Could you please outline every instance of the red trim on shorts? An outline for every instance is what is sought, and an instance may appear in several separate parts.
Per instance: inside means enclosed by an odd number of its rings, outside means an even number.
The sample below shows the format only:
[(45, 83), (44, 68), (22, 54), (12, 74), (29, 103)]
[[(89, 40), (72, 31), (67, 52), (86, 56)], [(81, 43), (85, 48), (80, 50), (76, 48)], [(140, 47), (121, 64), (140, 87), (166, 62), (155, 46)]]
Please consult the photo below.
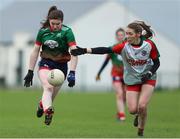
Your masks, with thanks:
[(49, 67), (39, 67), (39, 70), (44, 69), (51, 70)]
[[(112, 82), (115, 83), (123, 83), (124, 85), (123, 77), (118, 75), (114, 76), (112, 76)], [(117, 77), (118, 78), (119, 76), (119, 79), (114, 79)]]
[(131, 91), (140, 92), (141, 90), (141, 86), (143, 85), (139, 84), (136, 84), (138, 85), (126, 85), (126, 91)]
[(114, 80), (111, 82), (116, 83), (123, 82), (120, 80)]
[(149, 81), (145, 82), (145, 84), (148, 84), (154, 86), (156, 85), (156, 80), (147, 80)]
[(70, 42), (68, 43), (69, 47), (76, 45), (76, 42)]
[(34, 43), (39, 46), (43, 45), (42, 44), (41, 42), (37, 41)]
[[(140, 92), (141, 90), (141, 88), (143, 84), (135, 84), (137, 85), (126, 85), (126, 89), (127, 91), (131, 91)], [(156, 82), (156, 80), (149, 80), (144, 83), (145, 84), (146, 84), (150, 85), (155, 86)]]

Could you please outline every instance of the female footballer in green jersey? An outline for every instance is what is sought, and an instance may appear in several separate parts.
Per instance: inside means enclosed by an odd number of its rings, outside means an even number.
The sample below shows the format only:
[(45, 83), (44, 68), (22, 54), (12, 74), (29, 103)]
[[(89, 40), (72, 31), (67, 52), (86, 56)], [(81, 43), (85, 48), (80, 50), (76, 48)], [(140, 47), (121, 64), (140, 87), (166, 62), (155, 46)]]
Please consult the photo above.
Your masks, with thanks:
[(61, 85), (56, 87), (53, 86), (48, 83), (47, 78), (48, 72), (52, 69), (58, 69), (62, 71), (66, 77), (68, 69), (68, 65), (67, 64), (69, 60), (70, 62), (70, 71), (67, 77), (69, 87), (73, 87), (75, 84), (75, 71), (78, 59), (77, 56), (72, 56), (68, 53), (70, 48), (71, 50), (76, 48), (76, 43), (74, 35), (71, 29), (63, 24), (63, 18), (64, 16), (62, 11), (58, 9), (57, 8), (56, 6), (52, 6), (49, 10), (46, 21), (42, 23), (42, 26), (37, 35), (36, 41), (32, 52), (30, 56), (29, 69), (27, 74), (24, 79), (25, 80), (24, 85), (24, 86), (28, 87), (32, 86), (33, 78), (33, 72), (40, 52), (41, 61), (40, 59), (39, 64), (38, 76), (41, 82), (43, 90), (43, 94), (38, 106), (37, 113), (37, 117), (42, 117), (43, 114), (45, 114), (45, 124), (48, 125), (51, 123), (53, 114), (54, 112), (53, 106), (53, 102), (57, 94), (61, 87)]
[(126, 39), (128, 40), (121, 44), (118, 44), (112, 48), (106, 47), (87, 48), (83, 48), (77, 47), (77, 49), (71, 50), (71, 54), (75, 56), (87, 53), (92, 54), (97, 54), (116, 53), (121, 55), (123, 60), (124, 70), (123, 78), (126, 85), (126, 100), (129, 112), (135, 115), (134, 126), (139, 128), (137, 132), (139, 136), (143, 136), (144, 129), (147, 116), (147, 107), (155, 87), (157, 77), (156, 72), (160, 65), (159, 57), (159, 53), (157, 49), (155, 44), (150, 39), (153, 35), (153, 33), (149, 26), (142, 21), (138, 21), (129, 24), (126, 29)]
[[(96, 76), (96, 81), (99, 81), (101, 79), (100, 76), (102, 72), (110, 60), (112, 61), (111, 75), (112, 77), (112, 85), (116, 93), (116, 97), (117, 113), (117, 119), (121, 121), (124, 121), (126, 117), (125, 116), (125, 88), (123, 80), (123, 64), (121, 56), (117, 54), (113, 53), (107, 55), (105, 61), (104, 60), (103, 64), (99, 70)], [(116, 42), (117, 40), (118, 44), (123, 43), (123, 42), (125, 39), (125, 32), (123, 28), (118, 28), (115, 34), (116, 38)]]

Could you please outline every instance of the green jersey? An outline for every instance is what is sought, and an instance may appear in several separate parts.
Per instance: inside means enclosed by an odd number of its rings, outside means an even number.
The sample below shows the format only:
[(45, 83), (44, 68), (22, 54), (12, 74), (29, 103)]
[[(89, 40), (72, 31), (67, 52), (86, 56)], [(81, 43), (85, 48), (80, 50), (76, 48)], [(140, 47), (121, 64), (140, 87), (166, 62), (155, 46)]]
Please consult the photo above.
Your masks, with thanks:
[(36, 40), (36, 44), (38, 45), (42, 45), (42, 51), (53, 56), (58, 56), (56, 55), (68, 53), (69, 46), (76, 45), (75, 38), (73, 33), (71, 29), (71, 28), (68, 27), (64, 25), (63, 24), (61, 30), (56, 31), (52, 31), (48, 28), (41, 28), (38, 33)]
[[(109, 55), (111, 59), (112, 63), (112, 65), (120, 67), (121, 66), (123, 66), (122, 58), (121, 55), (114, 53), (110, 53)], [(111, 49), (113, 47), (112, 45)], [(115, 46), (115, 45), (114, 44), (114, 46)]]

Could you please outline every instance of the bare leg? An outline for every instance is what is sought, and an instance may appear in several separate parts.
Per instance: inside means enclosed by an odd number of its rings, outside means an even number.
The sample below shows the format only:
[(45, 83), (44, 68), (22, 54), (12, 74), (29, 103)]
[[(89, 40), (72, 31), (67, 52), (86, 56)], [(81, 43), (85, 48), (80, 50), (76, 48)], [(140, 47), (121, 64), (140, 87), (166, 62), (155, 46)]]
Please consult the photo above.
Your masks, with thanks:
[(135, 116), (135, 118), (133, 124), (136, 128), (138, 125), (138, 105), (139, 93), (141, 92), (133, 91), (127, 91), (126, 94), (126, 101), (128, 108), (129, 112)]
[(125, 120), (125, 109), (124, 111), (125, 107), (124, 109), (125, 105), (124, 98), (124, 93), (125, 93), (123, 89), (123, 86), (121, 82), (113, 82), (113, 87), (116, 93), (116, 100), (118, 113), (120, 117), (120, 120)]
[(52, 98), (52, 100), (53, 102), (60, 89), (62, 85), (61, 86), (55, 87), (54, 88)]
[(139, 122), (138, 126), (140, 133), (141, 131), (143, 135), (143, 129), (144, 129), (147, 117), (147, 106), (149, 102), (153, 92), (154, 88), (153, 86), (147, 84), (143, 84), (145, 85), (142, 85), (141, 92), (139, 99), (138, 106)]
[(132, 114), (137, 114), (138, 102), (138, 100), (139, 92), (133, 91), (127, 91), (126, 94), (126, 101), (128, 109), (128, 111)]

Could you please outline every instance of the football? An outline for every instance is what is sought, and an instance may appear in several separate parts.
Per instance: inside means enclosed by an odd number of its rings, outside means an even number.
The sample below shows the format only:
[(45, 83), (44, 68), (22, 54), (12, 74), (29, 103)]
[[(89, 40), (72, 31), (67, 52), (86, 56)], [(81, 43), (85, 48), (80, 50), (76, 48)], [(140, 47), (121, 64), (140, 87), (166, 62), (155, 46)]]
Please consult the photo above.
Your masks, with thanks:
[(49, 83), (50, 84), (54, 86), (59, 86), (63, 84), (65, 78), (64, 74), (61, 70), (57, 69), (52, 69), (54, 70), (50, 70), (48, 74), (48, 78), (47, 79)]

